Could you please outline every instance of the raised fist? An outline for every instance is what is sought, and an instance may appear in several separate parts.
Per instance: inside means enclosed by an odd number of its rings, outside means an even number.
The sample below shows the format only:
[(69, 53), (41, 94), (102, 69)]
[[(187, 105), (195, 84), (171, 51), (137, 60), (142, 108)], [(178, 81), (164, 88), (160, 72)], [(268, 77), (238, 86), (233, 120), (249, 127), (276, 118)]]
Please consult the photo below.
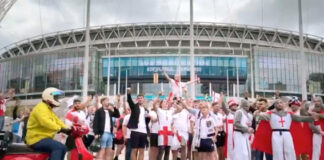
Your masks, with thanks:
[(131, 88), (127, 88), (127, 94), (131, 94)]

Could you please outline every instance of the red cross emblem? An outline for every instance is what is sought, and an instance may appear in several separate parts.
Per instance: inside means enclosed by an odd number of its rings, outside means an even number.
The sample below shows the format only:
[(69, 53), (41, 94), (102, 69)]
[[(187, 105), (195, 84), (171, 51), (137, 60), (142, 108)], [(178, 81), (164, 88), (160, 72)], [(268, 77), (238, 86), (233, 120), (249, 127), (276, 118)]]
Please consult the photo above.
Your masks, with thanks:
[(173, 134), (173, 132), (168, 130), (168, 127), (167, 126), (163, 126), (163, 129), (158, 132), (158, 135), (162, 135), (163, 137), (163, 142), (164, 146), (167, 146), (168, 144), (168, 136), (172, 136)]
[(283, 117), (280, 117), (280, 119), (279, 123), (281, 123), (281, 127), (285, 127), (283, 125), (285, 121), (281, 118)]

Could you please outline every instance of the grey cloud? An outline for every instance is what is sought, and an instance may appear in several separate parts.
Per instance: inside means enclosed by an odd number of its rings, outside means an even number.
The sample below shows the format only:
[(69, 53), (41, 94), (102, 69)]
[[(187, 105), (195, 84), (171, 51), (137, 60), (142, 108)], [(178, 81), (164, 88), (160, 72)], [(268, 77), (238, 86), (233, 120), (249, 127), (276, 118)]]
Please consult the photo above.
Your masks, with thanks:
[[(296, 31), (298, 31), (298, 0), (286, 0), (282, 1), (276, 0), (263, 0), (263, 26), (273, 27), (278, 28)], [(324, 26), (324, 22), (323, 11), (321, 6), (324, 6), (324, 1), (320, 0), (309, 0), (307, 1), (303, 1), (303, 19), (304, 33), (314, 34), (320, 36), (324, 36), (324, 30), (319, 26)], [(252, 0), (241, 8), (235, 11), (235, 19), (240, 23), (246, 24), (261, 25), (262, 18), (261, 5), (261, 0)]]
[[(42, 24), (39, 18), (39, 0), (18, 1), (12, 8), (1, 24), (0, 33), (0, 48), (8, 44), (30, 37), (42, 34), (41, 27), (44, 33), (54, 32), (58, 31), (83, 27), (85, 24), (85, 0), (40, 0), (41, 4), (41, 8)], [(263, 26), (267, 26), (272, 27), (298, 31), (298, 23), (297, 0), (198, 0), (194, 0), (194, 21), (205, 21), (223, 23), (232, 23), (256, 25), (261, 26), (261, 2), (263, 1)], [(178, 21), (189, 21), (189, 0), (91, 0), (91, 26), (111, 24), (145, 22)], [(305, 33), (309, 33), (324, 37), (324, 32), (323, 28), (324, 24), (323, 10), (324, 0), (303, 0), (304, 29)]]

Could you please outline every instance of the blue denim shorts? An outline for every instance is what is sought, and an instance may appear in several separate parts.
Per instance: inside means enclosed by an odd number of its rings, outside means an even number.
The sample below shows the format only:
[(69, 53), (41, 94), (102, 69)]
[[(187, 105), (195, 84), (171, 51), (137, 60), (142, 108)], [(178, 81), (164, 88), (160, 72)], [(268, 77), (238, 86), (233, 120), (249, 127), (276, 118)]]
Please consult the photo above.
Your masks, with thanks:
[(112, 134), (108, 132), (103, 132), (105, 133), (101, 136), (100, 140), (100, 144), (101, 148), (112, 148), (113, 146), (113, 136)]

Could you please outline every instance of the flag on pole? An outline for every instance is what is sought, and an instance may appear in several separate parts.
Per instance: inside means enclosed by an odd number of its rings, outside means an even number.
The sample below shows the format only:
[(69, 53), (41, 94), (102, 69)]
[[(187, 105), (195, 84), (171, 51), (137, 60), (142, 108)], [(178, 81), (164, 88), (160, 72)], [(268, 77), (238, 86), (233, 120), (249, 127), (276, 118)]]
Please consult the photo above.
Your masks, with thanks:
[(212, 102), (218, 102), (218, 101), (220, 98), (220, 94), (213, 91), (212, 92)]

